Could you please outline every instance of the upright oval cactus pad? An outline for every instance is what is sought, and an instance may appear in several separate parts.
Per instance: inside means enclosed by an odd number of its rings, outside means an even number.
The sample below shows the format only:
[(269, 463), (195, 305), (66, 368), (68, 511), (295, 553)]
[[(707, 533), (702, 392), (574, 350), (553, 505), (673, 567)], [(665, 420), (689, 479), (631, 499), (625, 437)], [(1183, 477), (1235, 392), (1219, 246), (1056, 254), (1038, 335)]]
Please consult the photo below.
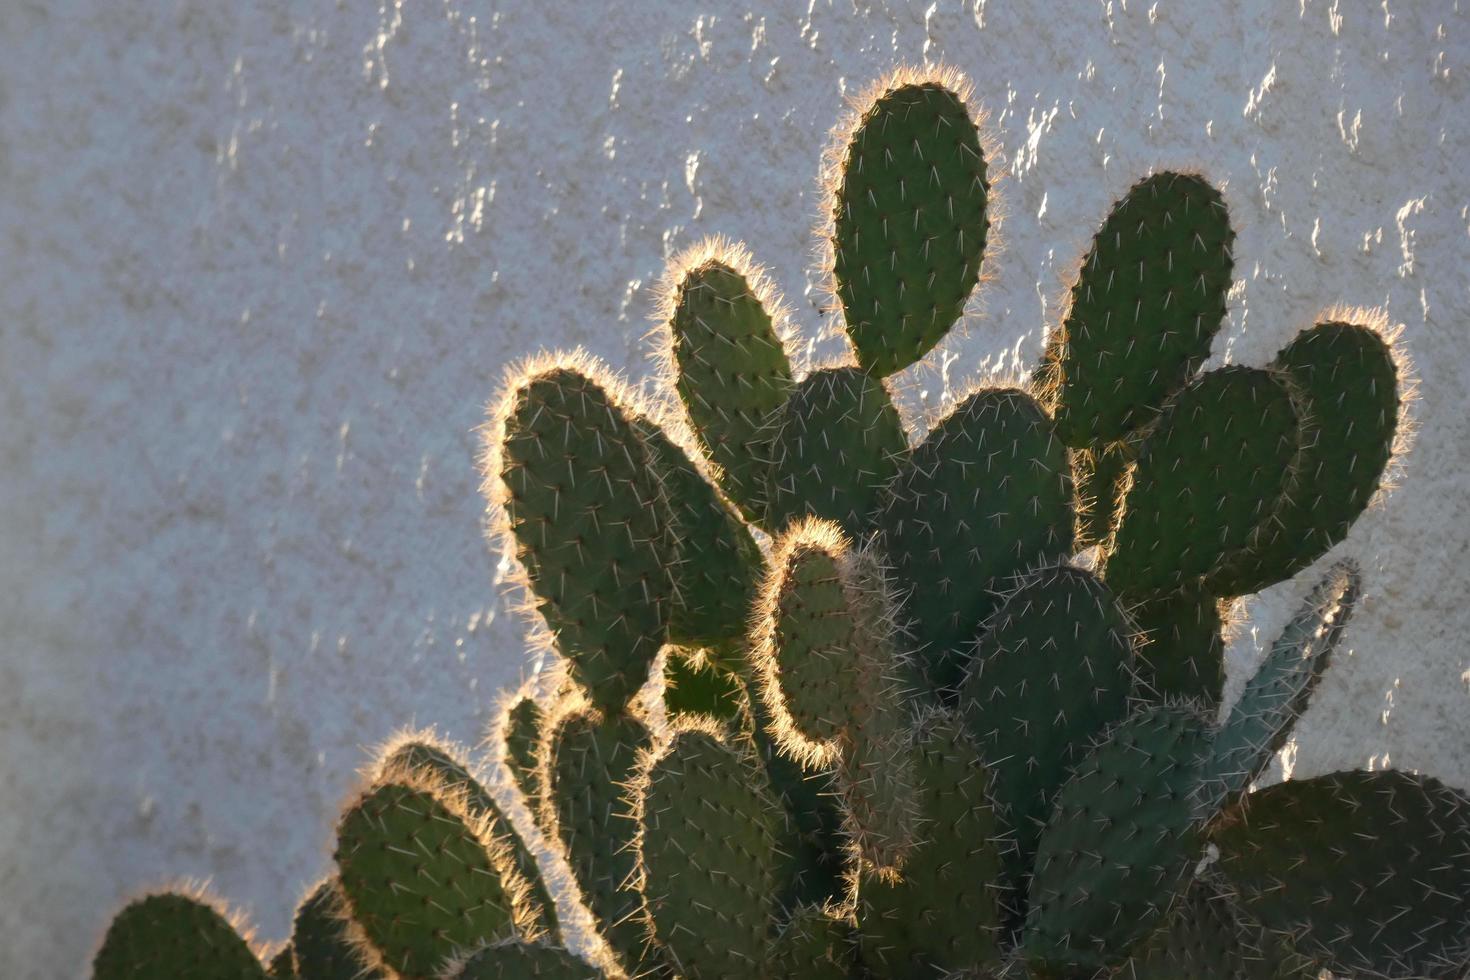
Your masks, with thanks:
[(967, 725), (993, 775), (993, 796), (1015, 845), (1006, 856), (1013, 885), (1023, 886), (1035, 855), (1036, 843), (1060, 786), (1099, 734), (1125, 717), (1131, 687), (1132, 627), (1126, 614), (1106, 587), (1088, 571), (1064, 565), (1037, 570), (1011, 592), (980, 634), (973, 663), (961, 691), (960, 705)]
[(638, 850), (642, 887), (656, 936), (677, 973), (692, 980), (739, 980), (759, 976), (767, 955), (768, 927), (775, 908), (776, 844), (779, 815), (755, 760), (722, 741), (710, 726), (690, 725), (675, 733), (665, 750), (648, 754), (638, 780), (638, 810), (641, 829)]
[(1340, 541), (1377, 493), (1396, 446), (1402, 402), (1400, 356), (1380, 315), (1363, 315), (1363, 322), (1327, 321), (1301, 333), (1277, 355), (1273, 366), (1289, 375), (1303, 408), (1304, 430), (1302, 455), (1285, 496), (1257, 534), (1249, 549), (1218, 577), (1221, 594), (1250, 594), (1298, 573)]
[(1083, 449), (1094, 443), (1115, 441), (1151, 420), (1169, 396), (1184, 385), (1209, 355), (1211, 341), (1224, 319), (1231, 278), (1234, 235), (1222, 197), (1214, 187), (1197, 175), (1163, 172), (1141, 180), (1115, 206), (1093, 240), (1071, 292), (1071, 303), (1050, 358), (1050, 385), (1058, 431), (1069, 445)]
[(664, 319), (668, 329), (668, 349), (662, 353), (673, 376), (673, 383), (701, 443), (718, 472), (722, 488), (751, 521), (759, 521), (763, 513), (771, 428), (775, 413), (785, 403), (793, 384), (791, 365), (777, 330), (780, 305), (764, 277), (753, 267), (744, 249), (711, 239), (675, 260), (665, 284)]
[(1290, 379), (1282, 372), (1229, 366), (1204, 375), (1173, 398), (1142, 446), (1106, 562), (1106, 579), (1114, 591), (1136, 593), (1162, 592), (1196, 585), (1245, 550), (1257, 529), (1270, 515), (1289, 484), (1301, 444), (1298, 401)]
[(407, 980), (430, 980), (447, 959), (463, 950), (519, 933), (534, 934), (534, 917), (525, 903), (526, 885), (514, 873), (507, 852), (494, 853), (465, 808), (462, 791), (458, 795), (420, 773), (367, 789), (342, 817), (338, 826), (336, 856), (343, 895), (353, 920), (380, 960)]
[(1016, 388), (982, 388), (966, 397), (934, 427), (904, 463), (882, 497), (878, 521), (897, 581), (905, 591), (904, 604), (916, 648), (932, 687), (953, 688), (961, 681), (964, 665), (958, 647), (968, 641), (1018, 575), (1039, 564), (1055, 562), (1072, 552), (1074, 527), (1072, 478), (1067, 451), (1056, 437), (1049, 418), (1030, 395)]
[(1079, 766), (1063, 789), (1039, 843), (1022, 946), (1026, 957), (1043, 970), (1090, 970), (1115, 966), (1134, 944), (1153, 932), (1188, 882), (1194, 866), (1204, 852), (1197, 812), (1199, 772), (1210, 746), (1207, 724), (1192, 707), (1156, 705), (1144, 708), (1116, 727)]
[(327, 879), (312, 889), (298, 907), (294, 918), (291, 942), (298, 976), (303, 980), (383, 980), (386, 975), (375, 966), (367, 965), (359, 947), (353, 940), (345, 914), (345, 902), (336, 879)]
[(833, 190), (833, 274), (848, 333), (863, 369), (884, 377), (913, 363), (935, 346), (960, 316), (979, 278), (989, 227), (987, 208), (990, 186), (978, 129), (966, 106), (967, 83), (953, 72), (923, 73), (901, 72), (883, 83), (876, 98), (864, 106), (842, 157), (840, 179)]
[(566, 950), (546, 944), (515, 941), (503, 941), (474, 952), (444, 973), (443, 980), (602, 980), (605, 974)]
[(670, 516), (647, 449), (610, 379), (588, 376), (594, 369), (585, 358), (570, 356), (534, 365), (514, 384), (497, 414), (486, 474), (488, 490), (503, 511), (536, 604), (578, 680), (600, 707), (619, 709), (641, 685), (666, 634), (671, 596)]
[(539, 817), (543, 789), (541, 783), (537, 755), (545, 720), (545, 712), (531, 692), (524, 691), (511, 698), (503, 710), (500, 729), (501, 736), (498, 742), (503, 748), (503, 761), (524, 796), (526, 804), (534, 816)]
[(1269, 929), (1292, 934), (1302, 952), (1320, 958), (1332, 972), (1356, 976), (1459, 978), (1467, 964), (1467, 925), (1470, 921), (1470, 800), (1433, 778), (1392, 771), (1355, 771), (1281, 783), (1252, 794), (1238, 821), (1213, 834), (1220, 853), (1219, 866), (1251, 915)]
[(266, 971), (246, 941), (223, 913), (210, 902), (193, 895), (172, 892), (149, 895), (131, 902), (114, 919), (93, 962), (93, 980), (265, 980)]
[(837, 522), (853, 539), (861, 539), (870, 526), (870, 517), (880, 489), (892, 479), (907, 448), (902, 422), (883, 383), (852, 366), (815, 370), (801, 382), (780, 414), (773, 445), (767, 529), (778, 535), (792, 519), (809, 515)]

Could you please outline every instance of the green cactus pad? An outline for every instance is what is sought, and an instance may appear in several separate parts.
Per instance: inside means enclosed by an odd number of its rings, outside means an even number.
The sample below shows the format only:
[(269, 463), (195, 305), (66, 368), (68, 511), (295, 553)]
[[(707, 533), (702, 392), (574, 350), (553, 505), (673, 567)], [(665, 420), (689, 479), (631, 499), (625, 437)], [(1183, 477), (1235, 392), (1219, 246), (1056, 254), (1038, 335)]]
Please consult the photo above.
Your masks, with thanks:
[(1315, 964), (1292, 951), (1288, 941), (1255, 925), (1240, 911), (1233, 896), (1222, 883), (1210, 877), (1200, 877), (1191, 884), (1164, 924), (1115, 974), (1121, 980), (1317, 980), (1319, 972)]
[(268, 959), (267, 976), (272, 980), (297, 980), (295, 959), (291, 945), (287, 943)]
[(771, 311), (752, 284), (743, 254), (710, 245), (697, 253), (676, 276), (669, 302), (669, 360), (674, 376), (674, 386), (686, 408), (700, 442), (718, 470), (721, 487), (751, 521), (759, 521), (763, 515), (772, 421), (793, 387), (790, 362), (772, 321)]
[(1196, 710), (1186, 705), (1154, 705), (1141, 709), (1119, 725), (1080, 763), (1063, 789), (1039, 842), (1022, 945), (1026, 957), (1041, 971), (1107, 969), (1124, 959), (1136, 943), (1154, 931), (1185, 886), (1205, 847), (1197, 818), (1199, 771), (1209, 751), (1209, 728)]
[(763, 562), (761, 552), (745, 526), (698, 471), (685, 452), (648, 418), (639, 418), (635, 424), (654, 457), (673, 524), (674, 558), (674, 593), (669, 625), (669, 641), (689, 646), (713, 645), (742, 637)]
[(629, 791), (640, 757), (652, 745), (652, 735), (642, 722), (628, 714), (603, 714), (580, 704), (575, 697), (568, 699), (550, 731), (546, 749), (548, 813), (543, 815), (542, 826), (551, 828), (563, 847), (572, 873), (607, 942), (626, 972), (634, 976), (649, 954), (643, 902), (635, 887), (636, 857), (634, 851), (637, 824)]
[(1380, 330), (1364, 325), (1331, 320), (1302, 332), (1278, 355), (1273, 365), (1289, 375), (1303, 402), (1305, 425), (1302, 457), (1287, 492), (1246, 553), (1215, 579), (1220, 594), (1250, 594), (1298, 573), (1340, 541), (1375, 496), (1394, 449), (1401, 404), (1398, 371), (1394, 351)]
[(1123, 503), (1118, 525), (1106, 561), (1106, 578), (1115, 592), (1156, 593), (1196, 587), (1244, 551), (1286, 490), (1298, 459), (1300, 446), (1299, 413), (1295, 389), (1285, 372), (1236, 366), (1206, 373), (1170, 400), (1155, 428), (1144, 440)]
[(960, 316), (979, 278), (989, 226), (986, 210), (990, 186), (978, 131), (966, 107), (959, 79), (900, 75), (863, 110), (846, 147), (839, 184), (833, 189), (833, 274), (848, 333), (863, 368), (882, 377), (916, 362), (940, 341)]
[(758, 976), (766, 958), (769, 928), (774, 914), (778, 857), (776, 847), (780, 816), (756, 760), (720, 740), (712, 727), (688, 726), (676, 732), (663, 752), (648, 753), (638, 779), (638, 810), (641, 828), (637, 852), (642, 886), (655, 936), (662, 943), (664, 956), (679, 975), (695, 980), (738, 979)]
[(1269, 929), (1294, 935), (1301, 952), (1320, 958), (1333, 973), (1389, 977), (1460, 977), (1466, 964), (1466, 923), (1470, 921), (1470, 799), (1432, 778), (1393, 771), (1353, 771), (1278, 784), (1252, 794), (1236, 821), (1215, 831), (1213, 838), (1220, 851), (1219, 867), (1249, 913)]
[(1136, 456), (1136, 450), (1131, 442), (1125, 440), (1074, 451), (1072, 455), (1077, 492), (1076, 500), (1077, 518), (1077, 546), (1084, 547), (1105, 544), (1111, 533), (1129, 469)]
[(491, 841), (491, 850), (509, 853), (516, 871), (524, 880), (529, 890), (526, 900), (527, 907), (536, 919), (537, 929), (555, 935), (558, 925), (554, 901), (542, 879), (536, 859), (493, 797), (470, 772), (454, 747), (440, 741), (430, 732), (411, 732), (385, 750), (378, 769), (378, 780), (391, 783), (399, 773), (425, 770), (450, 791), (462, 794), (464, 809), (468, 816), (480, 826), (480, 833)]
[(131, 902), (114, 919), (93, 962), (93, 980), (265, 980), (265, 969), (232, 923), (210, 903), (190, 895), (169, 892), (149, 895)]
[(804, 980), (854, 980), (858, 975), (852, 921), (817, 906), (805, 905), (794, 910), (774, 942), (768, 972), (772, 978), (800, 978)]
[(516, 941), (504, 941), (473, 952), (455, 968), (445, 973), (443, 980), (583, 980), (602, 980), (604, 974), (567, 950), (547, 944)]
[(1180, 592), (1146, 599), (1129, 608), (1140, 637), (1135, 659), (1136, 691), (1144, 699), (1155, 700), (1172, 697), (1188, 698), (1213, 709), (1220, 704), (1224, 683), (1224, 627), (1219, 600), (1208, 594)]
[(336, 879), (329, 879), (314, 887), (297, 908), (294, 918), (291, 944), (301, 980), (384, 980), (385, 974), (374, 966), (366, 964), (351, 936), (349, 928), (344, 918), (344, 901)]
[(808, 519), (790, 527), (778, 542), (756, 621), (758, 632), (751, 654), (762, 697), (775, 723), (775, 733), (784, 751), (815, 768), (835, 761), (855, 844), (866, 860), (885, 867), (899, 863), (913, 836), (914, 788), (902, 745), (908, 718), (893, 641), (892, 607), (874, 558), (853, 550), (835, 524)]
[(1117, 440), (1152, 420), (1171, 393), (1183, 387), (1209, 354), (1211, 342), (1226, 315), (1226, 295), (1231, 285), (1233, 233), (1221, 194), (1200, 176), (1163, 172), (1140, 180), (1114, 207), (1093, 240), (1071, 292), (1070, 307), (1054, 344), (1052, 385), (1057, 431), (1068, 445), (1079, 448)]
[(455, 953), (514, 934), (535, 934), (534, 912), (525, 904), (526, 886), (514, 871), (507, 851), (492, 852), (493, 841), (477, 832), (477, 819), (469, 814), (462, 792), (431, 780), (423, 769), (367, 790), (348, 808), (338, 823), (336, 857), (345, 905), (380, 960), (406, 980), (428, 980)]
[(572, 666), (572, 673), (601, 708), (620, 709), (641, 686), (666, 634), (672, 587), (667, 559), (672, 552), (671, 519), (646, 446), (620, 403), (575, 360), (530, 371), (514, 388), (500, 414), (500, 443), (492, 449), (493, 480), (537, 606)]
[(1001, 933), (1000, 909), (1007, 897), (1001, 883), (1001, 840), (989, 796), (990, 776), (958, 719), (934, 710), (917, 724), (911, 750), (916, 770), (924, 832), (896, 876), (865, 873), (858, 890), (860, 939), (863, 962), (877, 975), (902, 980), (954, 975), (998, 962)]
[(959, 683), (965, 666), (958, 649), (994, 609), (997, 595), (1010, 587), (1013, 577), (1042, 562), (1053, 562), (1072, 552), (1074, 532), (1070, 467), (1066, 448), (1056, 439), (1049, 418), (1031, 396), (1016, 388), (991, 388), (973, 392), (939, 422), (901, 467), (898, 477), (883, 494), (878, 521), (898, 585), (906, 591), (904, 606), (924, 673), (932, 687), (949, 691)]
[(961, 689), (960, 706), (967, 727), (993, 774), (993, 797), (1013, 843), (1005, 860), (1011, 885), (1021, 891), (1031, 867), (1039, 835), (1063, 782), (1097, 736), (1126, 716), (1131, 684), (1132, 624), (1113, 596), (1095, 576), (1084, 570), (1064, 565), (1041, 569), (1023, 579), (981, 631), (971, 669)]
[(767, 530), (779, 535), (793, 519), (808, 515), (834, 521), (856, 540), (869, 529), (869, 519), (880, 490), (895, 474), (908, 447), (902, 423), (884, 383), (851, 366), (816, 370), (799, 384), (779, 415), (772, 445)]
[(1330, 665), (1332, 655), (1361, 592), (1361, 579), (1355, 566), (1345, 562), (1336, 566), (1316, 588), (1294, 618), (1290, 621), (1250, 680), (1214, 741), (1207, 791), (1222, 807), (1242, 797), (1286, 741), (1295, 722), (1305, 710), (1316, 686)]
[(663, 699), (670, 717), (686, 714), (708, 716), (722, 722), (740, 722), (746, 709), (746, 690), (739, 677), (718, 667), (703, 652), (671, 647), (666, 650)]
[(532, 814), (539, 817), (542, 792), (537, 756), (546, 714), (535, 698), (529, 694), (521, 694), (510, 703), (504, 714), (501, 727), (504, 763), (521, 791)]

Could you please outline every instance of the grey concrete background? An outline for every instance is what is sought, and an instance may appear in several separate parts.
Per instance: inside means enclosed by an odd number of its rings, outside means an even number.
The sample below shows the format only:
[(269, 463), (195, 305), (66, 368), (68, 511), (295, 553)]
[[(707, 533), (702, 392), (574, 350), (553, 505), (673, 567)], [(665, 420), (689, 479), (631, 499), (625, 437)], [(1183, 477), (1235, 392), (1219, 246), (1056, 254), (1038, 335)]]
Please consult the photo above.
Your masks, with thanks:
[[(473, 431), (505, 363), (543, 346), (582, 344), (639, 379), (650, 371), (641, 338), (665, 257), (708, 232), (745, 239), (781, 282), (808, 339), (826, 329), (810, 257), (821, 200), (814, 177), (827, 131), (850, 93), (899, 61), (947, 60), (972, 76), (1006, 167), (1004, 245), (967, 334), (909, 378), (909, 406), (937, 405), (948, 383), (1033, 361), (1069, 271), (1114, 197), (1150, 168), (1199, 166), (1223, 186), (1239, 230), (1236, 287), (1218, 358), (1260, 363), (1330, 302), (1386, 307), (1423, 374), (1419, 440), (1398, 489), (1339, 549), (1364, 563), (1371, 592), (1292, 752), (1297, 775), (1364, 765), (1424, 769), (1470, 789), (1467, 572), (1470, 243), (1465, 0), (1196, 4), (1181, 0), (741, 3), (317, 2), (228, 4), (195, 0), (10, 0), (0, 6), (0, 976), (78, 976), (113, 907), (127, 892), (181, 875), (207, 879), (250, 912), (264, 938), (283, 937), (298, 892), (327, 866), (331, 820), (369, 746), (411, 720), (475, 742), (498, 692), (528, 669), (523, 634), (498, 592), (499, 563), (481, 539)], [(1308, 584), (1303, 577), (1262, 597), (1230, 659), (1236, 682)]]

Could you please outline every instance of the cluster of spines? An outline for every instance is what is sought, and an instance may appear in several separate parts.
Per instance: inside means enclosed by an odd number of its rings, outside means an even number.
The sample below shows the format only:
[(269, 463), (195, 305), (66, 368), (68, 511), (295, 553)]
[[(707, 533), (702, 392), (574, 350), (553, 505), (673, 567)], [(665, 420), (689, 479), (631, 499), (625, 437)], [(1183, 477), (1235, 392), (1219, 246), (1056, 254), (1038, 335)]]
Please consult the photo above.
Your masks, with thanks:
[[(863, 99), (830, 158), (829, 278), (853, 351), (839, 364), (799, 372), (785, 342), (787, 315), (765, 277), (740, 247), (711, 241), (676, 260), (663, 288), (661, 355), (691, 428), (645, 401), (580, 352), (537, 359), (514, 375), (486, 430), (485, 484), (497, 530), (519, 561), (526, 597), (572, 678), (548, 707), (524, 695), (505, 706), (500, 752), (548, 844), (564, 852), (609, 953), (596, 967), (560, 948), (554, 905), (520, 836), (456, 752), (418, 734), (387, 751), (338, 827), (338, 872), (307, 894), (290, 943), (262, 959), (224, 917), (189, 895), (156, 896), (120, 915), (96, 960), (99, 980), (183, 971), (146, 944), (174, 926), (179, 964), (215, 959), (235, 976), (306, 977), (340, 961), (365, 976), (456, 977), (636, 975), (706, 977), (994, 975), (1056, 977), (1094, 968), (1183, 976), (1220, 950), (1239, 976), (1257, 976), (1259, 938), (1290, 934), (1291, 974), (1317, 964), (1394, 976), (1445, 973), (1463, 959), (1470, 886), (1470, 803), (1432, 780), (1389, 773), (1340, 774), (1251, 795), (1247, 788), (1305, 708), (1360, 589), (1353, 569), (1336, 570), (1291, 623), (1223, 727), (1202, 720), (1221, 698), (1223, 611), (1231, 599), (1294, 575), (1339, 541), (1377, 492), (1406, 434), (1407, 367), (1381, 317), (1334, 310), (1266, 365), (1199, 373), (1226, 313), (1234, 237), (1221, 193), (1196, 174), (1157, 173), (1132, 187), (1097, 232), (1032, 384), (972, 391), (912, 450), (886, 378), (927, 354), (959, 320), (980, 276), (990, 225), (990, 173), (963, 79), (945, 70), (894, 74)], [(663, 664), (665, 728), (635, 701), (655, 662)], [(1219, 848), (1221, 876), (1190, 881), (1206, 841)], [(1336, 806), (1354, 812), (1347, 831), (1312, 837)], [(1429, 882), (1425, 921), (1406, 921), (1410, 891)], [(1371, 879), (1404, 904), (1383, 910), (1361, 885)], [(1347, 835), (1385, 845), (1346, 863)], [(1283, 886), (1305, 864), (1317, 869), (1306, 888)], [(741, 517), (776, 541), (767, 558)], [(1324, 899), (1355, 887), (1363, 897), (1349, 908)], [(1078, 546), (1097, 548), (1096, 561), (1068, 564)], [(1221, 912), (1222, 888), (1241, 899)]]

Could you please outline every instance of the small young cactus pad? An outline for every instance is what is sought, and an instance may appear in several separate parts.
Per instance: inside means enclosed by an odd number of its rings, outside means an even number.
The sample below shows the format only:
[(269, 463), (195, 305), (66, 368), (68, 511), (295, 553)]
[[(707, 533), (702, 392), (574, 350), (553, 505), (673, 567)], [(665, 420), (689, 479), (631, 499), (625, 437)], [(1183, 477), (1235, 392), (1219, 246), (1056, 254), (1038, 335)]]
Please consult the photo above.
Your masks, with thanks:
[(264, 967), (234, 925), (214, 904), (191, 894), (168, 892), (149, 895), (131, 902), (115, 917), (92, 964), (94, 980), (265, 980)]
[(299, 904), (294, 917), (291, 943), (298, 976), (303, 980), (385, 980), (385, 974), (375, 966), (367, 965), (352, 937), (348, 922), (344, 917), (345, 906), (338, 882), (330, 878), (316, 885)]
[(566, 950), (543, 943), (531, 943), (512, 940), (496, 943), (479, 949), (448, 969), (443, 975), (443, 980), (602, 980), (605, 974)]

